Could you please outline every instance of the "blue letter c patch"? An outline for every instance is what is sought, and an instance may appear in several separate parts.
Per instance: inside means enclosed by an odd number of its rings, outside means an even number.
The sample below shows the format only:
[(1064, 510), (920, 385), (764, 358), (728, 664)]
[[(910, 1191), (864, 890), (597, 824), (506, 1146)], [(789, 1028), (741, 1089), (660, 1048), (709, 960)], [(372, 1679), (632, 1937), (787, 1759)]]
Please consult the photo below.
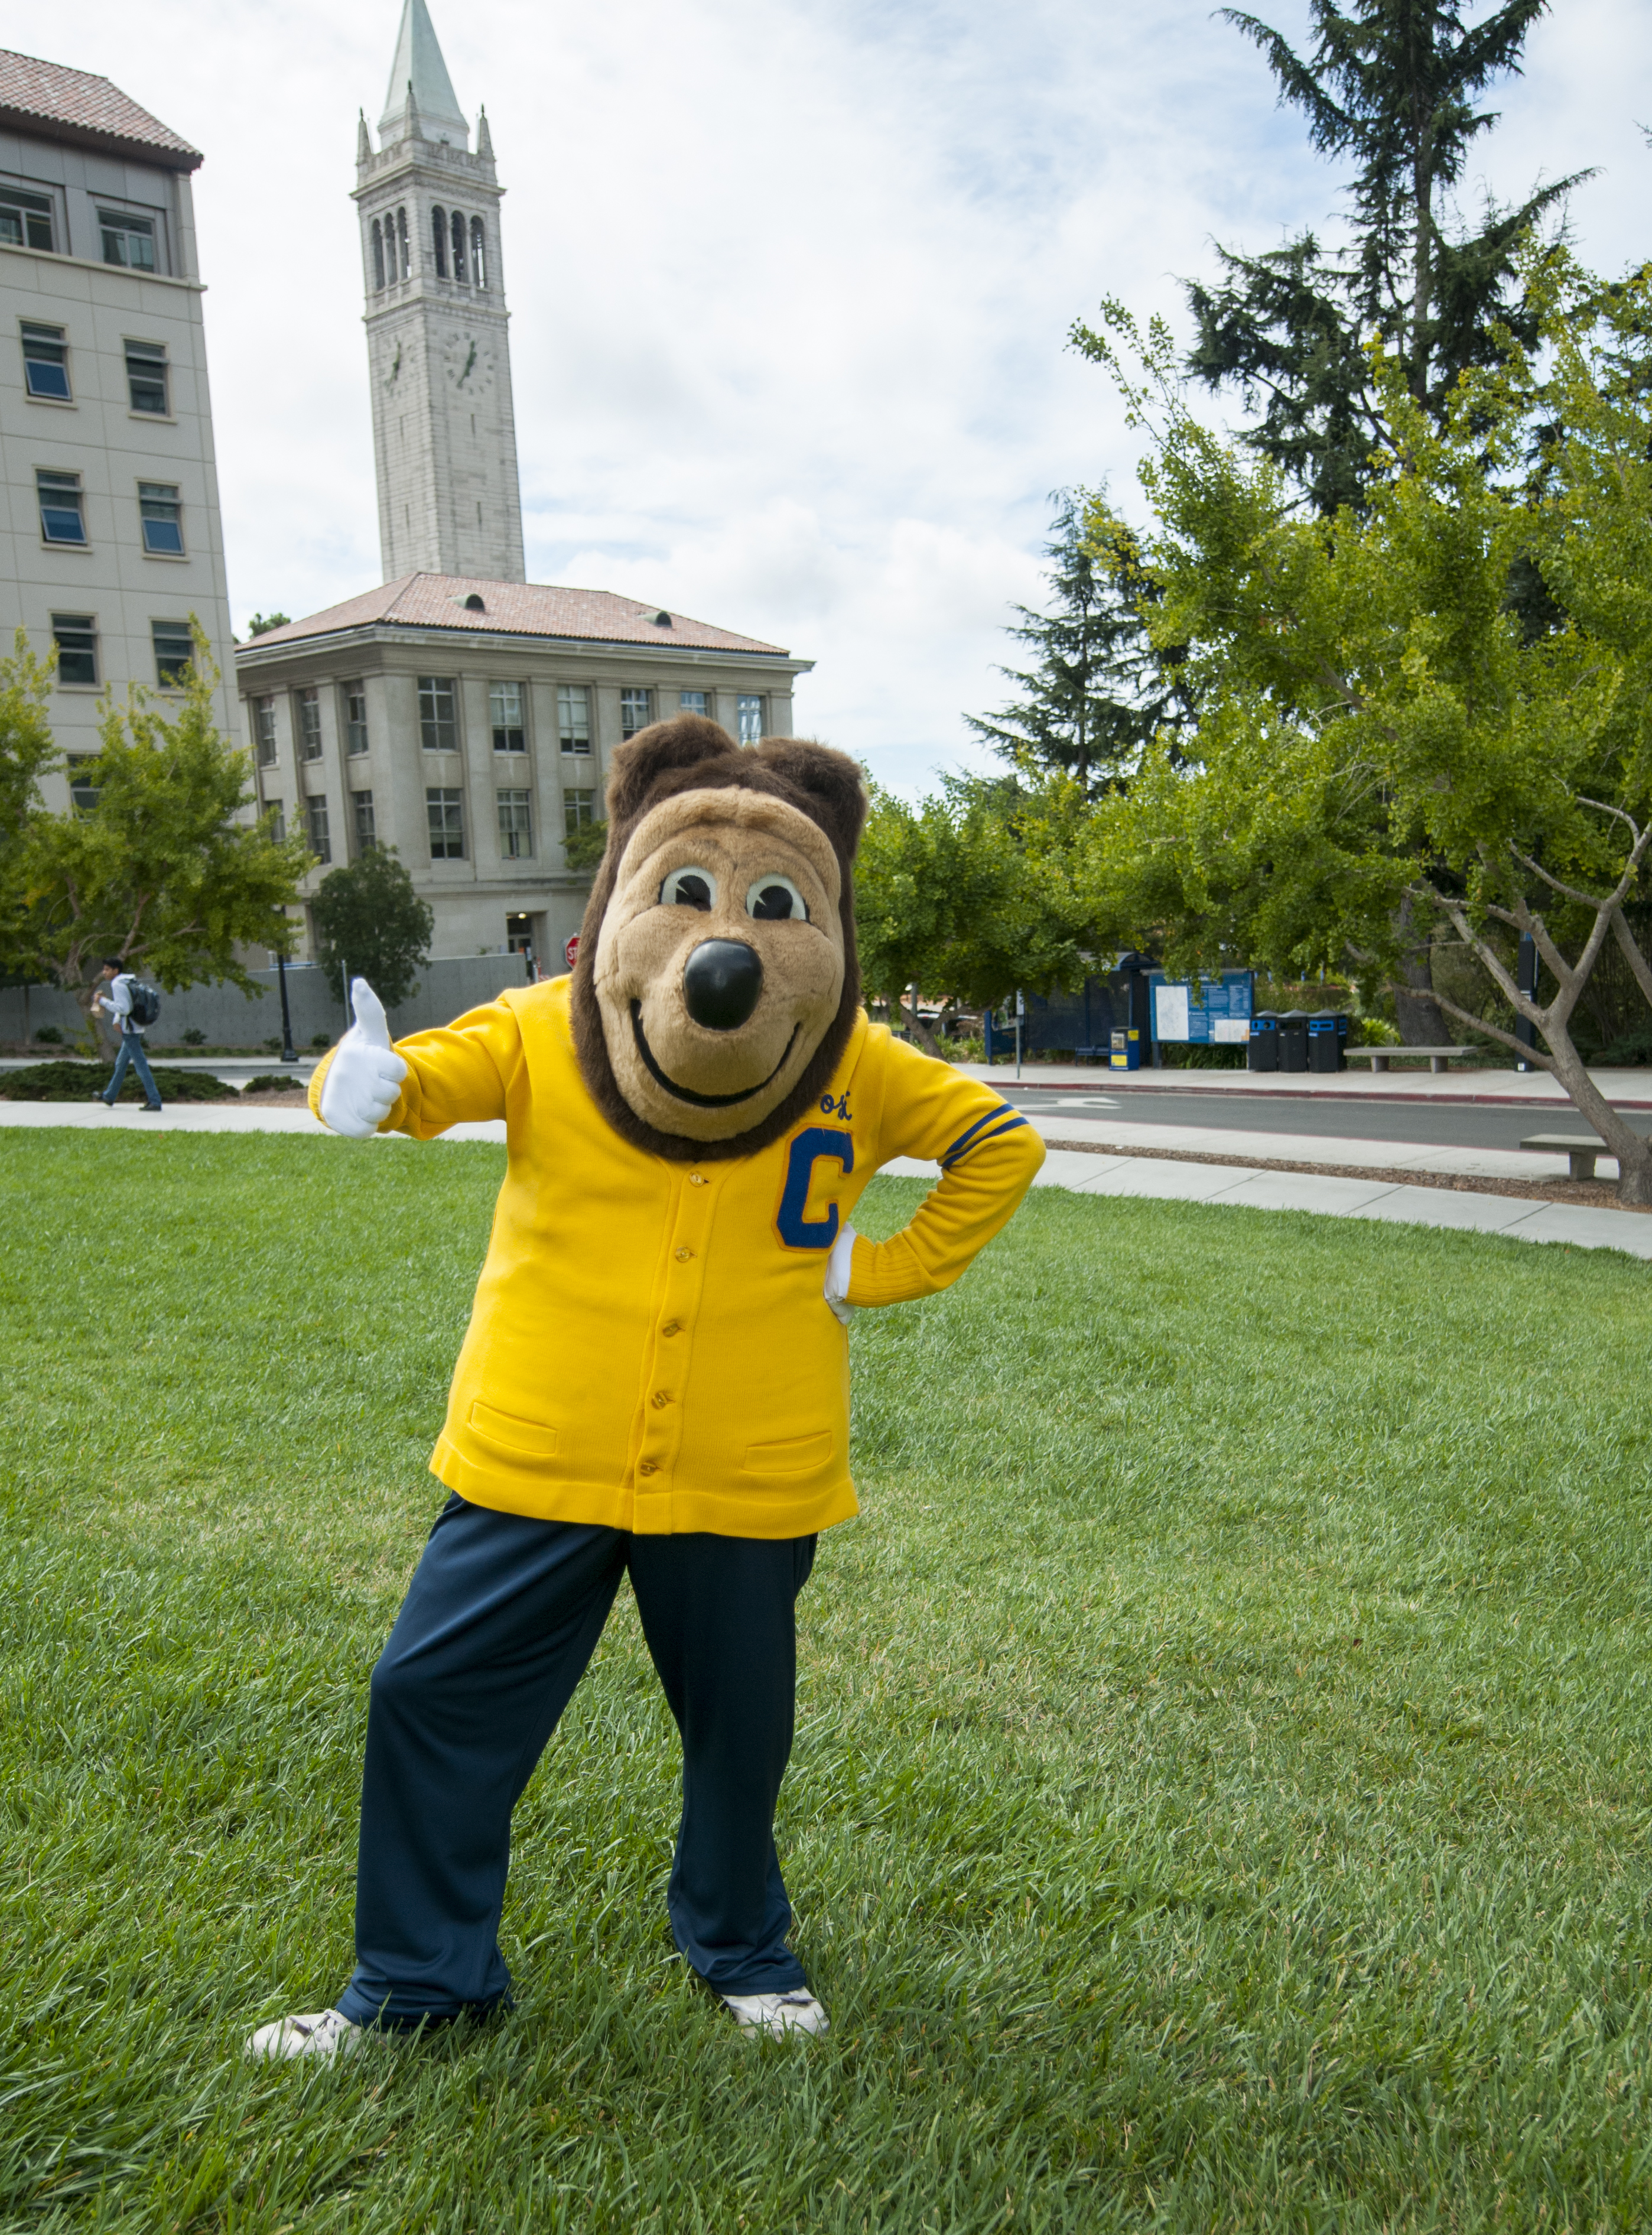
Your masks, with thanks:
[(837, 1204), (830, 1203), (825, 1218), (808, 1222), (805, 1214), (816, 1161), (826, 1159), (836, 1161), (845, 1176), (854, 1167), (853, 1139), (848, 1132), (824, 1127), (811, 1127), (800, 1133), (790, 1144), (784, 1185), (776, 1222), (783, 1245), (793, 1249), (829, 1250), (837, 1237), (840, 1222)]

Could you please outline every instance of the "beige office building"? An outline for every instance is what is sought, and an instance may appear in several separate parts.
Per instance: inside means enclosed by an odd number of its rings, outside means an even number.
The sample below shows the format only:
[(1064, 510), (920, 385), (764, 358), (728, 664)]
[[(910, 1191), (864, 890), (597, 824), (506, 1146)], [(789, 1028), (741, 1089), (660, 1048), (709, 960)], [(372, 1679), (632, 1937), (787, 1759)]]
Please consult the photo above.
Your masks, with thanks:
[(121, 698), (130, 682), (167, 694), (190, 655), (190, 619), (200, 619), (224, 678), (220, 720), (233, 731), (232, 646), (190, 183), (201, 155), (102, 76), (16, 53), (0, 51), (0, 435), (6, 499), (4, 648), (19, 622), (38, 652), (56, 642), (60, 661), (50, 715), (57, 741), (71, 757), (69, 774), (47, 780), (47, 805), (67, 809), (75, 757), (96, 751), (98, 698), (107, 685)]
[(484, 111), (474, 150), (423, 0), (405, 0), (377, 148), (364, 118), (358, 127), (358, 206), (384, 586), (258, 638), (238, 652), (237, 671), (261, 800), (304, 829), (319, 863), (306, 888), (370, 845), (393, 845), (434, 914), (436, 956), (530, 948), (547, 969), (560, 969), (562, 942), (578, 927), (591, 877), (565, 865), (565, 834), (600, 816), (608, 757), (615, 745), (652, 721), (689, 711), (708, 714), (744, 741), (792, 731), (792, 684), (811, 665), (776, 646), (615, 594), (525, 582), (497, 174)]

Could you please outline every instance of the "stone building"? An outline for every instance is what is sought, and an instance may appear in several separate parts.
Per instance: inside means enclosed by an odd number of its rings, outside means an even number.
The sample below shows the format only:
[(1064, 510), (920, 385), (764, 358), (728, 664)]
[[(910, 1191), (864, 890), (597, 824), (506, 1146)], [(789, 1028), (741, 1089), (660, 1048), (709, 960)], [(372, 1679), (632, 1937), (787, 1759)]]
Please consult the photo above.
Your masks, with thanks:
[(393, 844), (436, 916), (433, 951), (439, 957), (530, 947), (548, 969), (561, 968), (561, 942), (578, 927), (590, 878), (564, 862), (565, 834), (600, 816), (609, 752), (646, 723), (685, 710), (706, 712), (745, 740), (791, 731), (793, 679), (812, 665), (777, 647), (609, 593), (526, 583), (496, 171), (485, 112), (480, 114), (474, 151), (423, 0), (405, 0), (377, 150), (364, 117), (358, 128), (357, 185), (384, 586), (254, 639), (237, 654), (237, 672), (262, 803), (302, 817), (322, 875), (370, 845)]
[(3, 646), (20, 623), (37, 652), (56, 642), (59, 662), (50, 719), (70, 766), (43, 786), (48, 807), (67, 809), (76, 757), (95, 752), (99, 695), (137, 683), (166, 695), (191, 657), (190, 619), (198, 618), (225, 680), (219, 718), (232, 730), (231, 637), (190, 182), (202, 156), (103, 77), (11, 52), (0, 52), (0, 442), (5, 492)]

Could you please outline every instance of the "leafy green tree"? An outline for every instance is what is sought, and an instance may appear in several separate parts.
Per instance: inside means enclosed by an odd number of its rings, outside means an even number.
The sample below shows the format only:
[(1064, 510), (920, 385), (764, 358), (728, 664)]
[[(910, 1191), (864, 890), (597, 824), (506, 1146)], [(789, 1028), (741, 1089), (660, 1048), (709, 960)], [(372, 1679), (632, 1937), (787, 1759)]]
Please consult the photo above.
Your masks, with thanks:
[(563, 842), (564, 858), (567, 868), (578, 870), (594, 869), (600, 862), (605, 849), (608, 833), (606, 818), (583, 823), (566, 833)]
[(251, 617), (248, 625), (248, 639), (255, 639), (275, 629), (290, 624), (291, 617), (279, 611), (268, 614), (256, 613)]
[(1047, 613), (1017, 606), (1018, 622), (1006, 632), (1038, 655), (1030, 670), (999, 669), (1022, 693), (1013, 704), (990, 716), (965, 718), (969, 728), (1022, 770), (1068, 775), (1089, 795), (1125, 782), (1143, 749), (1162, 727), (1184, 719), (1186, 708), (1177, 685), (1175, 654), (1157, 651), (1143, 624), (1139, 600), (1148, 587), (1127, 551), (1105, 566), (1086, 543), (1084, 493), (1069, 489), (1054, 492), (1051, 539), (1046, 547), (1051, 593)]
[(88, 1016), (98, 965), (112, 954), (173, 990), (205, 980), (228, 980), (252, 997), (259, 992), (239, 956), (248, 945), (289, 952), (293, 931), (285, 914), (311, 859), (301, 839), (277, 839), (272, 815), (251, 823), (242, 815), (252, 800), (246, 754), (233, 746), (216, 728), (213, 701), (218, 677), (204, 633), (193, 625), (195, 654), (175, 716), (159, 711), (152, 695), (134, 686), (124, 706), (107, 700), (100, 725), (100, 750), (84, 772), (96, 790), (95, 803), (83, 811), (35, 817), (25, 847), (26, 895), (15, 950), (22, 969), (72, 991)]
[(41, 777), (52, 770), (59, 758), (49, 718), (49, 690), (56, 663), (56, 647), (43, 659), (31, 652), (25, 630), (16, 630), (13, 655), (0, 660), (0, 973), (22, 974), (30, 947), (24, 927), (28, 920), (31, 848), (36, 826), (45, 813), (38, 789)]
[[(1164, 593), (1151, 626), (1188, 647), (1201, 710), (1197, 764), (1180, 767), (1159, 747), (1127, 796), (1102, 802), (1091, 818), (1086, 894), (1097, 920), (1128, 935), (1153, 924), (1174, 967), (1213, 969), (1239, 953), (1287, 977), (1350, 966), (1368, 983), (1396, 985), (1407, 902), (1427, 928), (1442, 927), (1543, 1044), (1533, 1051), (1619, 1158), (1624, 1200), (1652, 1203), (1652, 1149), (1609, 1104), (1585, 1069), (1571, 1032), (1579, 999), (1609, 939), (1651, 1004), (1652, 965), (1632, 929), (1652, 848), (1652, 410), (1644, 384), (1620, 376), (1652, 331), (1652, 267), (1621, 289), (1602, 292), (1562, 258), (1534, 258), (1523, 269), (1552, 370), (1540, 380), (1529, 354), (1511, 339), (1503, 365), (1465, 369), (1437, 426), (1396, 352), (1372, 353), (1383, 456), (1363, 508), (1304, 520), (1278, 466), (1244, 460), (1194, 419), (1177, 381), (1174, 347), (1161, 327), (1140, 350), (1148, 379), (1124, 375), (1138, 423), (1156, 415), (1161, 430), (1142, 475), (1158, 525), (1142, 547)], [(1509, 603), (1510, 578), (1530, 558), (1557, 601), (1554, 626), (1535, 632)], [(1519, 992), (1511, 963), (1519, 934), (1535, 938), (1554, 990), (1545, 1000)], [(1556, 429), (1544, 454), (1540, 502), (1531, 502), (1525, 464), (1540, 427)], [(1514, 1034), (1437, 994), (1449, 1015), (1515, 1047)], [(1098, 547), (1118, 530), (1099, 509), (1091, 523)]]
[(1223, 284), (1188, 288), (1197, 332), (1187, 365), (1210, 389), (1236, 388), (1262, 416), (1242, 440), (1307, 492), (1321, 515), (1361, 501), (1385, 423), (1364, 341), (1380, 331), (1412, 397), (1437, 427), (1443, 422), (1461, 372), (1498, 361), (1498, 330), (1505, 326), (1529, 344), (1535, 334), (1534, 311), (1517, 280), (1521, 241), (1585, 174), (1539, 187), (1514, 209), (1487, 204), (1478, 226), (1451, 226), (1451, 204), (1476, 143), (1497, 120), (1479, 102), (1490, 88), (1519, 69), (1524, 41), (1548, 0), (1510, 0), (1472, 26), (1456, 0), (1312, 0), (1313, 49), (1304, 57), (1255, 16), (1229, 8), (1222, 14), (1262, 49), (1278, 84), (1280, 102), (1302, 112), (1313, 145), (1328, 158), (1354, 163), (1347, 253), (1328, 253), (1314, 231), (1259, 257), (1220, 251)]
[(332, 871), (322, 881), (311, 906), (319, 960), (339, 1005), (344, 1006), (344, 971), (368, 979), (387, 1009), (394, 1009), (417, 992), (416, 974), (427, 961), (434, 923), (433, 911), (417, 896), (410, 875), (392, 848), (374, 846), (363, 852), (354, 862)]
[(912, 807), (875, 787), (856, 866), (856, 927), (863, 980), (872, 993), (887, 999), (934, 1054), (942, 1049), (906, 999), (912, 985), (947, 1006), (988, 1006), (1021, 987), (1038, 992), (1081, 979), (1085, 970), (1067, 862), (1057, 833), (1070, 832), (1085, 808), (1075, 780), (1058, 777), (1034, 792), (1016, 779), (943, 778), (941, 794)]

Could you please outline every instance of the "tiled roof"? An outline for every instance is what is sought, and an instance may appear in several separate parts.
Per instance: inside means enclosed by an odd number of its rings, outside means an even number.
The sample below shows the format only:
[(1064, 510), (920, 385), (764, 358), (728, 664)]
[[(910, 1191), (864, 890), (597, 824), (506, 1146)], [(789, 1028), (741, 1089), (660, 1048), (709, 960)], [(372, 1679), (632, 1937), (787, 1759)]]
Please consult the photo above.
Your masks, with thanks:
[[(673, 613), (666, 626), (657, 619), (662, 609), (609, 593), (560, 587), (414, 573), (259, 636), (243, 651), (296, 643), (377, 623), (596, 642), (784, 656), (784, 647), (747, 638)], [(481, 600), (480, 610), (465, 603), (473, 597)]]
[(0, 124), (113, 152), (142, 152), (167, 169), (193, 170), (204, 160), (200, 154), (104, 77), (15, 52), (0, 49)]

